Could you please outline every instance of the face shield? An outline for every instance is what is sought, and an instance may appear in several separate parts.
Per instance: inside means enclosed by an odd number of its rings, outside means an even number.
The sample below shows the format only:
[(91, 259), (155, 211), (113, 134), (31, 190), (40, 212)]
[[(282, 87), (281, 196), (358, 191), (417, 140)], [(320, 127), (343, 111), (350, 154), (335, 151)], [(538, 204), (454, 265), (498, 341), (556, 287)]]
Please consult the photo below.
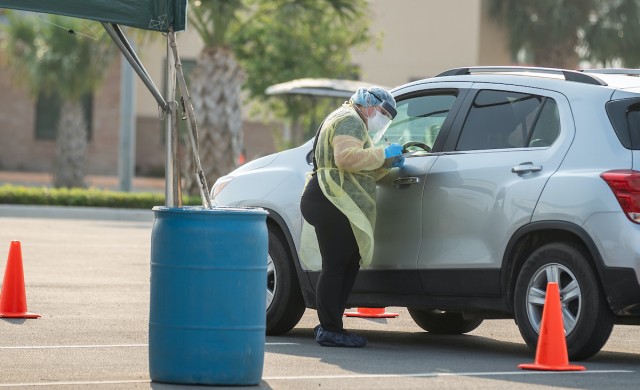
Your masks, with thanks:
[(391, 118), (380, 111), (376, 110), (375, 115), (368, 119), (367, 123), (369, 134), (374, 144), (379, 142), (378, 141), (382, 138), (389, 126), (391, 122)]
[(374, 116), (368, 119), (368, 130), (373, 143), (378, 143), (385, 133), (394, 117), (396, 116), (397, 112), (395, 108), (388, 102), (384, 100), (371, 90), (368, 92), (381, 102), (381, 105), (376, 108), (376, 112)]

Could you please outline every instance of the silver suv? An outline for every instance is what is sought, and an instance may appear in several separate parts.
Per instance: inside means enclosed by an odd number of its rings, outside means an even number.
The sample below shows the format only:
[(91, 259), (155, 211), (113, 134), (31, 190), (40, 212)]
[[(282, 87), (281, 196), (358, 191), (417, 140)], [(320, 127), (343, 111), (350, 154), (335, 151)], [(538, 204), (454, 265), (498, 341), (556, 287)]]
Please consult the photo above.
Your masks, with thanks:
[[(455, 68), (437, 76), (393, 88), (398, 114), (381, 142), (400, 142), (411, 154), (402, 169), (395, 169), (377, 184), (378, 211), (374, 260), (369, 268), (361, 270), (349, 300), (350, 307), (405, 306), (417, 324), (430, 333), (461, 334), (474, 330), (484, 319), (514, 318), (527, 345), (536, 348), (547, 282), (559, 283), (569, 357), (573, 360), (587, 359), (598, 352), (606, 342), (615, 324), (640, 324), (640, 79), (638, 70), (608, 69), (577, 71), (542, 68), (504, 67)], [(269, 246), (267, 334), (284, 334), (297, 324), (306, 307), (315, 307), (315, 284), (319, 274), (300, 263), (298, 254), (302, 221), (299, 206), (305, 175), (310, 169), (312, 139), (299, 147), (254, 160), (215, 182), (211, 196), (215, 205), (258, 206), (268, 210)]]

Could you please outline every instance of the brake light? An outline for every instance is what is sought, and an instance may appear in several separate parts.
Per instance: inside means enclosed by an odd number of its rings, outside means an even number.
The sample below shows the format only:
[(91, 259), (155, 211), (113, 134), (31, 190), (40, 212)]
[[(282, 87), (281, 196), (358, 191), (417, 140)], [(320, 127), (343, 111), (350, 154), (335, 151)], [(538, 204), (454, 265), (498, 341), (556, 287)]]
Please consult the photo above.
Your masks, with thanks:
[(633, 170), (614, 170), (605, 172), (600, 175), (609, 185), (626, 215), (631, 221), (640, 224), (640, 172)]

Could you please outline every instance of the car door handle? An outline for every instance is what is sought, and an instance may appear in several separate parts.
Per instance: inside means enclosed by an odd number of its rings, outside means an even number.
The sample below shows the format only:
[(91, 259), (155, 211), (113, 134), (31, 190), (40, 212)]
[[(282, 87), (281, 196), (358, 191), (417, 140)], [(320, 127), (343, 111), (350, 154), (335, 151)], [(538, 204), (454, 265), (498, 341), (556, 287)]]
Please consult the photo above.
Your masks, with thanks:
[(542, 170), (542, 166), (538, 164), (534, 164), (531, 162), (526, 162), (514, 167), (510, 170), (514, 173), (519, 174), (519, 175), (527, 173), (538, 172)]
[(409, 185), (418, 183), (420, 181), (418, 177), (399, 177), (401, 178), (396, 178), (392, 183), (396, 186)]

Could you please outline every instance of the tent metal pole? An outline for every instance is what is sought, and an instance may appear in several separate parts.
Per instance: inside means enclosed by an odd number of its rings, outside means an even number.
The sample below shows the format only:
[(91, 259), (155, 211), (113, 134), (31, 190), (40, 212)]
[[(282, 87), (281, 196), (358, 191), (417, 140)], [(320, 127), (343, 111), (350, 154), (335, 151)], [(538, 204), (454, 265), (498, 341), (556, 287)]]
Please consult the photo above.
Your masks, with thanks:
[(166, 156), (165, 161), (165, 206), (170, 207), (182, 207), (182, 202), (180, 176), (180, 172), (178, 130), (178, 111), (177, 103), (175, 99), (176, 93), (176, 70), (173, 56), (173, 52), (170, 46), (170, 39), (167, 35), (166, 51), (166, 65), (167, 69), (166, 73), (167, 77), (166, 84), (166, 98), (169, 102), (169, 108), (166, 112), (165, 123)]
[(173, 60), (175, 64), (174, 70), (175, 74), (174, 80), (177, 79), (177, 84), (181, 94), (182, 104), (186, 114), (188, 131), (192, 149), (194, 162), (196, 166), (196, 174), (199, 180), (199, 189), (203, 207), (211, 210), (212, 206), (209, 196), (209, 191), (205, 176), (202, 169), (201, 161), (199, 156), (198, 135), (197, 123), (190, 95), (187, 87), (177, 46), (175, 34), (171, 26), (169, 26), (168, 40), (170, 48), (173, 52)]
[(156, 100), (161, 110), (162, 117), (166, 120), (166, 129), (165, 190), (165, 207), (182, 207), (182, 198), (180, 180), (180, 168), (178, 154), (178, 145), (177, 104), (175, 100), (176, 84), (176, 74), (173, 53), (167, 36), (167, 61), (166, 100), (155, 85), (119, 26), (102, 22), (104, 28), (132, 67)]
[(104, 28), (141, 79), (145, 85), (154, 97), (163, 111), (168, 111), (169, 109), (168, 104), (147, 73), (136, 54), (131, 47), (118, 25), (101, 22)]
[(136, 93), (135, 76), (132, 68), (127, 63), (123, 55), (120, 62), (121, 73), (120, 88), (120, 115), (119, 138), (118, 168), (119, 190), (129, 192), (131, 191), (135, 168), (135, 148), (136, 134), (135, 111), (136, 106), (135, 101)]

